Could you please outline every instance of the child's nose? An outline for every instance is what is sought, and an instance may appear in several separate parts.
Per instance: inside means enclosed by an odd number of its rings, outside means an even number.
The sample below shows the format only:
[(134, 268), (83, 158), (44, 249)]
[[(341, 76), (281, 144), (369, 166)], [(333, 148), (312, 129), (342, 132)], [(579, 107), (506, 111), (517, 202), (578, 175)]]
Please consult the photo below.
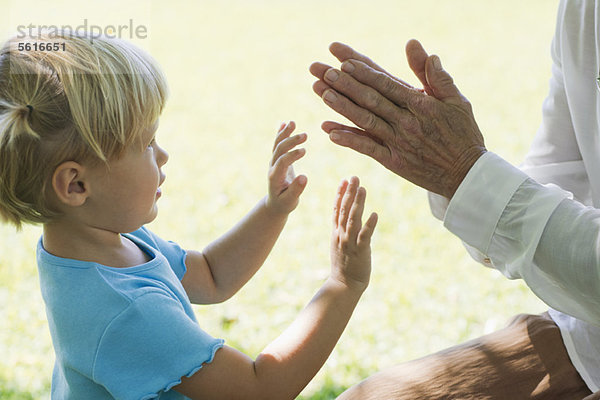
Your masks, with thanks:
[(169, 157), (168, 153), (161, 147), (157, 145), (157, 162), (159, 165), (160, 166), (164, 165), (168, 161)]

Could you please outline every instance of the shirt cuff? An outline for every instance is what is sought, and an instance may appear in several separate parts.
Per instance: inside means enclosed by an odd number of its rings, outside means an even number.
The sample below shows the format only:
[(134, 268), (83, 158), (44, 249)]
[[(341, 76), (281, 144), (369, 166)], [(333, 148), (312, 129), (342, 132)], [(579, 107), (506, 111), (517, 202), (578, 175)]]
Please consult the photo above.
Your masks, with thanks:
[(495, 229), (504, 210), (516, 191), (523, 182), (528, 179), (527, 175), (497, 155), (488, 151), (478, 159), (458, 188), (451, 200), (444, 218), (444, 226), (450, 231), (467, 243), (487, 255)]
[(428, 191), (427, 193), (430, 209), (434, 217), (442, 222), (444, 219), (444, 217), (449, 204), (449, 200), (445, 197), (441, 195), (433, 193)]

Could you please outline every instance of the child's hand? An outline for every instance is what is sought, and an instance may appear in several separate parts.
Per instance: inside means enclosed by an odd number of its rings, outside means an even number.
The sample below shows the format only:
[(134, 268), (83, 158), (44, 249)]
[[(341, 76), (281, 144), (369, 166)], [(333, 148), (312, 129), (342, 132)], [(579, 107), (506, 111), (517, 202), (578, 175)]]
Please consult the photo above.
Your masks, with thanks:
[(366, 195), (366, 191), (363, 187), (359, 187), (359, 181), (358, 177), (352, 177), (349, 182), (343, 180), (340, 184), (334, 206), (333, 221), (333, 229), (331, 245), (331, 260), (332, 266), (331, 277), (343, 283), (347, 286), (361, 291), (365, 290), (369, 282), (371, 270), (371, 256), (370, 241), (377, 222), (377, 213), (372, 213), (363, 227), (361, 221)]
[(293, 150), (298, 145), (306, 141), (307, 135), (304, 133), (292, 136), (290, 136), (295, 128), (295, 123), (291, 121), (286, 124), (282, 124), (276, 138), (273, 149), (273, 155), (270, 164), (269, 172), (268, 176), (269, 180), (268, 198), (266, 204), (269, 209), (280, 214), (287, 214), (295, 209), (299, 201), (299, 197), (306, 186), (307, 178), (303, 175), (295, 176), (292, 164), (305, 155), (306, 150), (302, 148)]

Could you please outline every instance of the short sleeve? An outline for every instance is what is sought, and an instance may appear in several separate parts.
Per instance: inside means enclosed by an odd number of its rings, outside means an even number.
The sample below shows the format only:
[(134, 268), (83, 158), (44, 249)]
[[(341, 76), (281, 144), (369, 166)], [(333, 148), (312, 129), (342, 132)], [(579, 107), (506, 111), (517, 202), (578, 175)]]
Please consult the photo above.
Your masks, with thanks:
[(116, 399), (154, 399), (162, 392), (169, 390), (180, 382), (181, 376), (190, 376), (197, 372), (203, 365), (212, 361), (217, 350), (223, 346), (224, 340), (213, 338), (202, 330), (199, 325), (186, 314), (181, 304), (169, 297), (157, 292), (151, 292), (137, 298), (109, 324), (100, 340), (93, 368), (93, 379), (107, 389)]
[(145, 227), (141, 227), (141, 228), (129, 234), (141, 240), (149, 246), (157, 250), (168, 260), (169, 264), (180, 281), (182, 279), (186, 272), (185, 260), (186, 254), (185, 250), (181, 248), (178, 244), (172, 241), (168, 241), (161, 238)]

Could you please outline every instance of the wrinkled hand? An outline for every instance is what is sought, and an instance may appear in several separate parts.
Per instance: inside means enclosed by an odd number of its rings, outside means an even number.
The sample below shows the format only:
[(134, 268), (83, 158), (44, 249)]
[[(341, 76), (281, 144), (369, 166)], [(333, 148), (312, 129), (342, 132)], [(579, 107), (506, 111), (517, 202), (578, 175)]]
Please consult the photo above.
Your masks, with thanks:
[(359, 181), (358, 177), (351, 177), (350, 182), (343, 180), (339, 186), (334, 205), (333, 220), (333, 230), (330, 250), (332, 270), (331, 277), (347, 286), (360, 291), (364, 291), (368, 285), (371, 271), (371, 256), (370, 241), (377, 223), (377, 213), (372, 213), (366, 223), (362, 225), (362, 218), (366, 195), (366, 191), (363, 187), (359, 187)]
[(268, 196), (266, 201), (266, 205), (269, 210), (279, 214), (288, 214), (295, 209), (298, 204), (300, 196), (306, 186), (307, 178), (303, 175), (295, 176), (293, 167), (293, 163), (305, 155), (305, 148), (293, 149), (297, 146), (306, 141), (307, 137), (306, 133), (290, 136), (295, 128), (295, 123), (291, 121), (286, 124), (281, 124), (274, 143), (272, 157), (269, 167), (268, 180)]
[(330, 121), (324, 122), (322, 126), (335, 144), (351, 148), (374, 159), (398, 175), (428, 190), (451, 198), (471, 167), (486, 150), (483, 137), (475, 121), (470, 103), (457, 89), (450, 75), (444, 71), (437, 55), (429, 56), (415, 39), (407, 44), (407, 56), (410, 66), (424, 86), (423, 90), (417, 89), (388, 73), (368, 58), (341, 43), (333, 43), (329, 50), (342, 62), (340, 71), (322, 63), (313, 63), (310, 68), (311, 73), (319, 79), (312, 87), (328, 106), (354, 123), (357, 128)]

